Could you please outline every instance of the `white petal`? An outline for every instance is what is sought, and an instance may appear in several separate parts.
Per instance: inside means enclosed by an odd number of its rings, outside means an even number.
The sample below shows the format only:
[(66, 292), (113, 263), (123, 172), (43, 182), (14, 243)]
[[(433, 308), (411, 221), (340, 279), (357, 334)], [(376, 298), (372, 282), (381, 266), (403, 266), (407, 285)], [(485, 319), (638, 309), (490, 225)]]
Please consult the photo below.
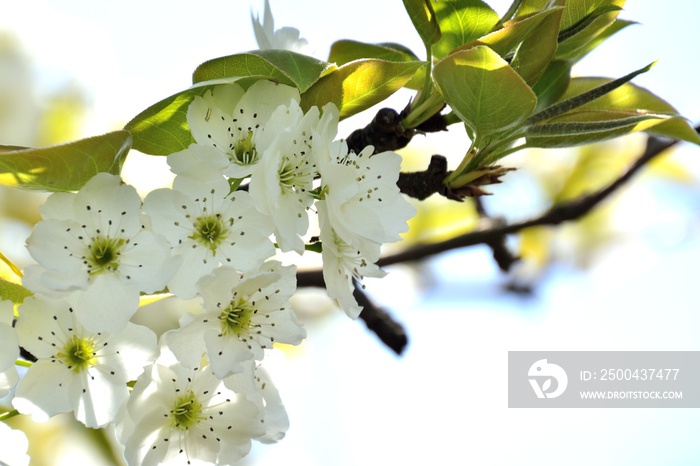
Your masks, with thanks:
[(27, 455), (28, 445), (28, 441), (26, 435), (21, 430), (14, 430), (4, 423), (0, 423), (0, 464), (15, 466), (28, 466), (31, 458)]
[(94, 332), (118, 332), (124, 329), (128, 321), (138, 308), (139, 302), (139, 293), (137, 289), (129, 285), (124, 284), (118, 277), (112, 274), (100, 274), (95, 278), (87, 289), (79, 294), (75, 309), (76, 316), (85, 328)]
[(72, 408), (69, 396), (69, 379), (77, 375), (71, 371), (66, 369), (63, 365), (46, 360), (39, 360), (30, 367), (18, 384), (12, 404), (20, 413), (30, 415), (35, 422), (44, 422), (54, 415), (66, 412), (70, 412)]
[(95, 428), (103, 427), (112, 422), (121, 406), (128, 399), (129, 393), (125, 382), (99, 367), (94, 367), (80, 377), (71, 377), (69, 392), (71, 396), (71, 403), (76, 419), (88, 427)]
[(120, 255), (118, 272), (130, 283), (141, 291), (148, 293), (152, 293), (162, 290), (175, 273), (178, 263), (171, 255), (171, 246), (165, 237), (148, 231), (143, 231), (134, 237), (132, 242), (126, 250)]

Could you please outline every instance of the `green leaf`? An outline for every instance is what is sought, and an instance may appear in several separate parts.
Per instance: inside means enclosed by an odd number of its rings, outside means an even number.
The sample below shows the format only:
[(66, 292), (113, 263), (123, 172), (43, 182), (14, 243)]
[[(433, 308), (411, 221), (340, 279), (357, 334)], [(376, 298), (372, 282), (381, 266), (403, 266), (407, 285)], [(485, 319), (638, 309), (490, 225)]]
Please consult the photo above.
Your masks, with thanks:
[(514, 18), (521, 5), (523, 2), (523, 0), (513, 0), (509, 8), (506, 12), (500, 19), (498, 25), (502, 25), (506, 22)]
[(298, 88), (301, 93), (309, 89), (320, 77), (334, 69), (333, 65), (302, 54), (285, 50), (259, 50), (250, 52), (218, 58), (205, 62), (198, 66), (193, 75), (193, 84), (235, 77), (254, 77), (267, 79)]
[(413, 24), (425, 45), (428, 48), (437, 42), (441, 37), (441, 31), (439, 26), (430, 0), (403, 0), (405, 8)]
[(478, 46), (471, 49), (457, 52), (448, 56), (436, 64), (433, 71), (433, 77), (438, 89), (453, 110), (477, 136), (482, 136), (512, 127), (522, 122), (535, 108), (537, 99), (534, 93), (521, 77), (509, 66), (505, 60), (487, 46)]
[(642, 131), (672, 116), (667, 115), (626, 111), (589, 110), (569, 113), (550, 122), (529, 127), (526, 133), (528, 147), (569, 147), (596, 142), (617, 137), (631, 132)]
[(545, 18), (558, 10), (560, 15), (562, 8), (558, 7), (535, 13), (509, 21), (503, 24), (503, 27), (492, 32), (476, 40), (458, 47), (455, 51), (464, 50), (471, 48), (478, 45), (487, 45), (504, 58), (506, 58), (517, 49), (519, 45), (533, 33), (541, 24)]
[(611, 12), (618, 12), (622, 10), (621, 6), (609, 4), (610, 5), (602, 5), (575, 24), (565, 29), (562, 29), (559, 34), (559, 41), (563, 42), (581, 32), (593, 23), (598, 17)]
[(339, 65), (343, 65), (351, 61), (366, 58), (372, 58), (390, 61), (404, 62), (419, 61), (418, 57), (407, 48), (399, 44), (390, 43), (372, 44), (360, 42), (352, 40), (339, 40), (332, 44), (329, 55), (329, 61)]
[(545, 108), (549, 107), (552, 103), (558, 100), (566, 91), (570, 81), (571, 62), (555, 60), (550, 62), (547, 68), (544, 72), (542, 76), (533, 87), (533, 90), (537, 96), (538, 100), (536, 111), (538, 112)]
[(491, 32), (499, 22), (499, 16), (488, 5), (480, 0), (441, 0), (433, 5), (442, 35), (441, 39), (432, 47), (433, 56), (437, 58), (443, 58), (461, 45), (469, 43)]
[(553, 0), (551, 8), (543, 12), (553, 12), (543, 19), (536, 31), (527, 37), (522, 43), (515, 54), (511, 62), (511, 66), (531, 86), (538, 82), (544, 73), (555, 54), (558, 46), (558, 33), (563, 12), (563, 8), (567, 0)]
[(620, 19), (616, 19), (615, 21), (592, 40), (588, 42), (582, 47), (576, 50), (575, 53), (568, 55), (567, 59), (573, 62), (577, 62), (619, 31), (629, 26), (638, 24), (637, 22), (624, 20)]
[[(341, 65), (360, 59), (371, 58), (396, 62), (410, 62), (419, 61), (419, 58), (409, 49), (399, 44), (391, 43), (370, 44), (349, 40), (340, 40), (332, 44), (329, 56), (329, 61)], [(411, 79), (405, 86), (412, 89), (418, 89), (423, 85), (425, 77), (425, 63), (421, 62), (422, 66), (419, 68)]]
[(363, 59), (347, 63), (331, 73), (323, 77), (306, 92), (301, 96), (301, 107), (306, 110), (313, 106), (322, 106), (329, 102), (333, 102), (340, 110), (340, 117), (345, 118), (368, 108), (382, 101), (405, 85), (424, 63), (420, 62), (397, 62), (374, 59)]
[(100, 172), (119, 174), (125, 158), (131, 147), (132, 138), (128, 131), (116, 131), (102, 135), (80, 140), (65, 144), (43, 148), (19, 148), (15, 146), (0, 146), (0, 184), (31, 190), (62, 191), (78, 191), (87, 181)]
[(186, 149), (194, 140), (188, 127), (186, 117), (189, 104), (194, 100), (195, 96), (201, 96), (214, 85), (191, 88), (168, 97), (148, 108), (132, 119), (125, 127), (133, 136), (133, 148), (147, 154), (154, 155), (167, 155), (171, 153)]
[(609, 93), (630, 81), (635, 77), (648, 71), (657, 62), (654, 62), (646, 66), (624, 76), (604, 83), (598, 86), (564, 100), (543, 110), (528, 118), (525, 124), (534, 124), (561, 115), (595, 100)]
[[(700, 145), (700, 138), (688, 121), (679, 115), (676, 109), (658, 96), (643, 88), (627, 83), (597, 99), (578, 108), (580, 110), (629, 111), (671, 115), (670, 119), (660, 122), (645, 131), (649, 133), (660, 135), (686, 141)], [(602, 86), (614, 80), (604, 78), (573, 78), (570, 83), (569, 87), (560, 100), (564, 101), (591, 90)]]
[(16, 304), (22, 303), (25, 298), (32, 295), (33, 293), (21, 285), (8, 281), (4, 279), (0, 278), (0, 300), (8, 300)]
[[(583, 3), (599, 3), (584, 16), (580, 17), (577, 15), (568, 14), (568, 18), (578, 18), (576, 21), (570, 24), (564, 21), (567, 19), (567, 13), (571, 13), (570, 5), (568, 3), (562, 21), (562, 30), (567, 32), (567, 28), (575, 27), (576, 33), (564, 40), (560, 40), (559, 46), (556, 53), (556, 57), (560, 59), (568, 59), (572, 60), (576, 57), (580, 56), (581, 50), (586, 48), (589, 43), (593, 41), (609, 27), (615, 22), (620, 10), (624, 4), (626, 0), (600, 0), (593, 2), (588, 1)], [(586, 27), (580, 30), (576, 30), (576, 26), (579, 22)], [(592, 20), (588, 21), (590, 16)]]

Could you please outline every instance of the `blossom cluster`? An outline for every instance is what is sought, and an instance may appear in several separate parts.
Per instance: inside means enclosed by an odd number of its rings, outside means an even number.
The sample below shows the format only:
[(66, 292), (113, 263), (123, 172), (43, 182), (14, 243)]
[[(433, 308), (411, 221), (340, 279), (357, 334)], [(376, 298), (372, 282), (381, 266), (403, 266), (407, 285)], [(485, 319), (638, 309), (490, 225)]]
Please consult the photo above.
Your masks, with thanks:
[[(296, 288), (296, 267), (274, 259), (277, 250), (304, 254), (309, 244), (320, 240), (327, 293), (354, 319), (361, 311), (352, 292), (364, 276), (380, 277), (385, 273), (376, 266), (382, 244), (399, 240), (415, 210), (400, 194), (396, 184), (401, 157), (392, 151), (376, 154), (371, 146), (356, 154), (336, 138), (339, 114), (334, 104), (302, 110), (297, 89), (262, 79), (246, 89), (235, 83), (214, 86), (192, 101), (186, 115), (194, 144), (167, 157), (175, 178), (171, 188), (154, 190), (143, 199), (117, 176), (100, 172), (76, 193), (53, 193), (41, 208), (42, 218), (26, 242), (35, 263), (25, 269), (23, 285), (34, 293), (18, 307), (15, 325), (11, 306), (1, 307), (0, 397), (15, 387), (13, 408), (39, 422), (59, 413), (71, 412), (87, 427), (98, 428), (113, 424), (128, 465), (204, 463), (231, 464), (247, 454), (253, 440), (270, 443), (283, 438), (289, 423), (279, 395), (261, 364), (275, 343), (298, 344), (307, 336), (288, 303)], [(198, 312), (184, 314), (177, 327), (157, 336), (152, 329), (131, 322), (144, 294), (168, 293), (183, 299), (197, 299)], [(20, 379), (13, 365), (21, 346), (35, 360)]]

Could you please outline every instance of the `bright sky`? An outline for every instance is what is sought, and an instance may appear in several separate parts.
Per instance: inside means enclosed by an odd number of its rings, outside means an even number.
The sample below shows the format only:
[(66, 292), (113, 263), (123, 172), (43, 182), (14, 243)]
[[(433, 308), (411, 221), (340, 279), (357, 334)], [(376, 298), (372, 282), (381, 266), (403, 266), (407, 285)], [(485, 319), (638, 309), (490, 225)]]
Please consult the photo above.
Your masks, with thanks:
[[(399, 464), (676, 465), (700, 464), (700, 448), (695, 438), (700, 415), (694, 410), (507, 410), (505, 359), (507, 350), (551, 350), (622, 349), (699, 350), (696, 271), (668, 276), (668, 271), (689, 271), (689, 257), (700, 261), (700, 245), (696, 242), (660, 254), (641, 254), (635, 245), (615, 252), (596, 265), (588, 277), (555, 277), (537, 302), (497, 302), (493, 282), (498, 279), (486, 252), (441, 259), (432, 266), (444, 285), (418, 301), (412, 293), (384, 297), (387, 303), (408, 324), (413, 343), (403, 360), (392, 357), (364, 332), (363, 326), (338, 317), (309, 330), (309, 340), (299, 356), (270, 364), (293, 422), (288, 438), (278, 445), (259, 449), (256, 464), (339, 466)], [(24, 2), (4, 0), (0, 27), (12, 26), (33, 58), (40, 86), (46, 89), (75, 78), (91, 94), (93, 115), (88, 131), (93, 135), (114, 129), (151, 104), (190, 85), (191, 71), (207, 59), (256, 48), (250, 24), (250, 10), (262, 11), (263, 1), (217, 0), (182, 1), (164, 0), (97, 2), (93, 0), (51, 0)], [(700, 94), (697, 90), (696, 46), (700, 41), (700, 3), (693, 0), (630, 0), (621, 16), (641, 22), (610, 40), (606, 53), (593, 53), (576, 71), (581, 74), (621, 76), (660, 57), (659, 65), (634, 81), (655, 91), (693, 121), (700, 121)], [(348, 2), (312, 0), (271, 0), (277, 26), (296, 26), (322, 59), (335, 39), (348, 38), (367, 42), (400, 41), (421, 55), (421, 45), (399, 1), (355, 0)], [(409, 276), (395, 270), (386, 280), (404, 291)], [(698, 149), (684, 148), (689, 159), (698, 157)], [(504, 2), (493, 3), (498, 11), (505, 10)]]

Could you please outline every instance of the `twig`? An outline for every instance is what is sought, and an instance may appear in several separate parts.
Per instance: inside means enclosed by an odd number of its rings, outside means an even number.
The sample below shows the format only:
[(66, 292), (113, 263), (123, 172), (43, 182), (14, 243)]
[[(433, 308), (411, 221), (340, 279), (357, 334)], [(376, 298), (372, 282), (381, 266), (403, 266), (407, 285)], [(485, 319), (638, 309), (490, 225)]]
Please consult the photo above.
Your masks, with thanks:
[(359, 316), (365, 323), (368, 329), (375, 333), (381, 341), (398, 355), (401, 355), (408, 342), (408, 338), (403, 326), (397, 321), (384, 309), (375, 305), (357, 283), (355, 282), (354, 296), (358, 303), (363, 309)]

